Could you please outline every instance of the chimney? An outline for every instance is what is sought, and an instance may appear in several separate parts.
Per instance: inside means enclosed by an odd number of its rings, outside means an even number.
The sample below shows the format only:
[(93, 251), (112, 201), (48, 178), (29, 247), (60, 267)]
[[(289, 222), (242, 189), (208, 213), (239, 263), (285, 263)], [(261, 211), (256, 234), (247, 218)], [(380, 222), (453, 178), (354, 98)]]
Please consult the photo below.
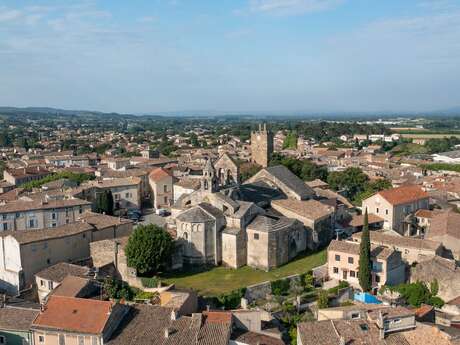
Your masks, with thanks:
[(344, 337), (342, 336), (341, 336), (339, 341), (339, 345), (346, 345), (346, 342)]
[(171, 313), (171, 320), (173, 321), (177, 320), (177, 316), (178, 316), (175, 310), (172, 310)]
[(169, 338), (170, 334), (170, 330), (167, 326), (164, 330), (164, 336), (165, 338)]

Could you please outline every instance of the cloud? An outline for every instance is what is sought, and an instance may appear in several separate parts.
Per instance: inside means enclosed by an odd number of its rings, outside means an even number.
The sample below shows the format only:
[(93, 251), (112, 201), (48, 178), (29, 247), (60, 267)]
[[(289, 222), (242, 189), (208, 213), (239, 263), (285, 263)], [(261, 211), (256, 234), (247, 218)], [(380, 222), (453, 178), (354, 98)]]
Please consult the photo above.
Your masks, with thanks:
[(18, 10), (13, 9), (13, 10), (5, 8), (0, 8), (0, 23), (5, 22), (14, 21), (21, 17), (22, 16), (22, 12)]
[(344, 2), (344, 0), (249, 0), (248, 11), (252, 13), (260, 13), (281, 16), (300, 15), (308, 13), (330, 10), (335, 8)]

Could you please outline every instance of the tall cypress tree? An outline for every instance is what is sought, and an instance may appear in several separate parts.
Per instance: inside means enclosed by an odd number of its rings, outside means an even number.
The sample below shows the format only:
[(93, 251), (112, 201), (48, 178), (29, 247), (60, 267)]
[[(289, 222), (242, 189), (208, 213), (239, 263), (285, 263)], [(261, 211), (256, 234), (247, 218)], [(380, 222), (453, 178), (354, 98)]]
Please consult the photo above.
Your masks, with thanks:
[(370, 250), (371, 252), (370, 238), (368, 222), (368, 213), (366, 208), (364, 216), (364, 221), (361, 239), (360, 248), (359, 269), (358, 276), (360, 285), (363, 291), (366, 292), (370, 291), (372, 287), (372, 277), (371, 273), (372, 267), (371, 255)]
[(106, 214), (111, 215), (113, 215), (114, 211), (114, 201), (113, 196), (111, 191), (109, 190), (107, 193), (107, 207)]

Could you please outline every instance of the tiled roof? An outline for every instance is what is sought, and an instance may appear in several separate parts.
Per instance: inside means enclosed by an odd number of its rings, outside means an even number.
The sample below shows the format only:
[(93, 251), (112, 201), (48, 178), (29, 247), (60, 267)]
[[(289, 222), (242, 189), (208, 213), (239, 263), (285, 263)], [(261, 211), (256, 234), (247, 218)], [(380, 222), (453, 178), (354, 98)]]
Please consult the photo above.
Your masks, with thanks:
[[(440, 242), (424, 239), (400, 236), (390, 235), (383, 232), (377, 231), (371, 231), (370, 236), (371, 242), (376, 245), (382, 245), (392, 247), (394, 246), (399, 247), (406, 247), (410, 248), (432, 250), (437, 250), (441, 246)], [(361, 240), (362, 233), (357, 233), (352, 235), (353, 239)]]
[(89, 273), (89, 268), (84, 266), (80, 266), (72, 264), (65, 262), (60, 262), (41, 271), (35, 274), (38, 277), (44, 279), (49, 280), (60, 283), (66, 277), (70, 275), (77, 276), (85, 276)]
[(171, 177), (171, 174), (166, 170), (160, 167), (161, 168), (157, 168), (151, 171), (149, 175), (149, 179), (155, 182), (159, 181), (167, 177)]
[[(350, 226), (355, 227), (363, 226), (364, 224), (364, 215), (354, 215), (353, 214), (352, 219), (349, 224)], [(369, 214), (368, 217), (368, 224), (370, 224), (384, 222), (384, 219), (373, 214)]]
[(390, 203), (390, 204), (395, 205), (410, 203), (421, 199), (425, 199), (429, 198), (429, 194), (423, 191), (421, 187), (416, 185), (406, 185), (408, 186), (403, 186), (378, 192), (378, 194)]
[(86, 212), (79, 216), (79, 220), (82, 220), (87, 223), (92, 225), (99, 230), (104, 229), (110, 227), (133, 223), (131, 220), (118, 217), (111, 216), (92, 212)]
[(416, 211), (415, 215), (416, 217), (425, 218), (432, 218), (435, 214), (435, 212), (430, 210), (422, 209), (420, 209)]
[(91, 181), (81, 185), (81, 187), (85, 187), (90, 186), (101, 188), (109, 188), (133, 186), (138, 185), (141, 183), (141, 179), (138, 177), (129, 177), (125, 178), (112, 178), (108, 179), (98, 180)]
[(273, 200), (271, 204), (277, 210), (277, 206), (288, 210), (293, 212), (302, 217), (315, 220), (323, 218), (330, 215), (334, 212), (334, 208), (323, 204), (321, 202), (314, 200), (304, 200), (283, 199), (279, 200)]
[(21, 244), (26, 244), (46, 240), (64, 237), (73, 235), (88, 231), (95, 229), (89, 224), (84, 223), (80, 222), (68, 224), (54, 228), (34, 230), (8, 231), (0, 232), (1, 237), (11, 236), (16, 239), (17, 242)]
[(305, 196), (313, 194), (313, 190), (309, 187), (305, 185), (303, 181), (289, 170), (289, 169), (282, 165), (277, 166), (269, 167), (265, 169), (268, 173), (272, 175), (279, 180), (290, 189), (301, 196)]
[[(212, 317), (213, 321), (209, 321), (200, 314), (192, 314), (192, 317), (183, 316), (174, 320), (170, 317), (173, 309), (158, 306), (140, 305), (134, 305), (127, 316), (124, 321), (106, 344), (107, 345), (227, 345), (230, 336), (231, 328), (231, 323), (224, 320), (218, 320)], [(165, 335), (167, 329), (168, 335)]]
[[(360, 251), (360, 244), (355, 242), (348, 241), (344, 241), (332, 240), (328, 247), (328, 251), (330, 250), (339, 252), (352, 254), (359, 255)], [(394, 251), (394, 250), (384, 247), (371, 245), (371, 256), (381, 259), (385, 259), (389, 257)]]
[[(57, 288), (52, 291), (52, 296), (76, 297), (78, 297), (78, 294), (88, 285), (90, 281), (88, 278), (84, 278), (71, 275), (68, 275), (63, 279), (61, 283)], [(83, 297), (85, 296), (80, 296)]]
[(21, 308), (9, 307), (2, 307), (0, 310), (0, 330), (21, 331), (28, 331), (33, 321), (39, 313), (39, 310)]
[(186, 177), (181, 179), (173, 185), (178, 186), (179, 186), (184, 188), (196, 190), (200, 188), (200, 179), (194, 178), (188, 178)]
[(8, 213), (30, 211), (35, 210), (46, 209), (61, 208), (77, 206), (84, 205), (91, 205), (91, 203), (87, 201), (81, 199), (75, 198), (70, 199), (52, 200), (42, 201), (44, 200), (35, 200), (31, 201), (17, 200), (9, 202), (4, 205), (0, 205), (0, 213)]
[(329, 320), (325, 321), (309, 322), (298, 323), (298, 331), (303, 345), (339, 345), (342, 338), (345, 344), (362, 345), (368, 344), (377, 345), (386, 345), (384, 340), (379, 339), (379, 331), (377, 327), (374, 323), (364, 320)]
[(101, 335), (104, 329), (110, 316), (113, 305), (113, 302), (78, 298), (55, 296), (51, 296), (46, 304), (44, 311), (40, 313), (33, 323), (31, 328), (39, 329), (61, 330), (86, 334)]
[(253, 332), (240, 330), (237, 330), (232, 333), (232, 340), (238, 343), (250, 345), (285, 345), (284, 341), (280, 339), (262, 334)]
[(271, 217), (263, 215), (258, 215), (247, 227), (247, 229), (258, 231), (267, 232), (282, 230), (293, 225), (297, 220), (295, 219), (284, 217)]

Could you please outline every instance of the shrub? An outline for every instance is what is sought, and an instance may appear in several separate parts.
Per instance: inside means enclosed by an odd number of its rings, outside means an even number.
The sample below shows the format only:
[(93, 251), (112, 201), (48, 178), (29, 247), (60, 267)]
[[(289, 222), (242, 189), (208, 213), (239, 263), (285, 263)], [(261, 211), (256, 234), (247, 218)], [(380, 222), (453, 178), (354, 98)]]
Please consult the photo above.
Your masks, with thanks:
[(290, 281), (287, 279), (279, 279), (281, 280), (276, 280), (271, 282), (271, 286), (272, 294), (279, 296), (288, 294), (290, 286)]
[(320, 290), (318, 294), (318, 299), (317, 304), (318, 302), (318, 308), (322, 309), (327, 308), (328, 308), (329, 304), (329, 302), (328, 291), (324, 290)]
[(235, 290), (227, 294), (222, 294), (217, 297), (217, 301), (219, 306), (224, 308), (225, 309), (236, 309), (240, 305), (241, 299), (245, 295), (246, 289), (247, 288), (243, 288)]
[(161, 285), (161, 279), (158, 277), (155, 276), (151, 277), (141, 277), (141, 281), (143, 286), (147, 288), (157, 288), (160, 283)]

